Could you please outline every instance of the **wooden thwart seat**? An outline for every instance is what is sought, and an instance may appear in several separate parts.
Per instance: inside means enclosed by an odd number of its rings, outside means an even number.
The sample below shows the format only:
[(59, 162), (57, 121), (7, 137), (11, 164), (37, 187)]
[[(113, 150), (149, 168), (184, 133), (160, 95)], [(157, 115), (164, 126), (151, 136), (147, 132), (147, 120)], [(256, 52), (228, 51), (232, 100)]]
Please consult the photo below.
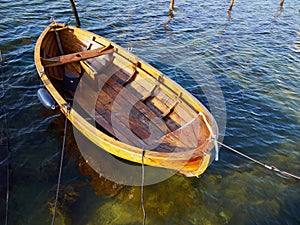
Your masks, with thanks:
[(44, 59), (46, 58), (42, 58), (43, 64), (44, 62), (44, 67), (50, 67), (62, 65), (69, 63), (76, 62), (78, 62), (82, 60), (97, 57), (106, 54), (108, 54), (114, 51), (114, 48), (110, 45), (108, 46), (107, 46), (91, 50), (87, 50), (85, 51), (68, 54), (50, 58)]
[[(172, 132), (168, 125), (164, 126), (159, 122), (155, 122), (154, 118), (166, 119), (174, 110), (179, 105), (179, 100), (175, 101), (168, 98), (164, 99), (167, 105), (163, 108), (159, 107), (162, 111), (157, 114), (153, 111), (153, 107), (147, 106), (144, 101), (154, 95), (155, 90), (159, 90), (159, 86), (148, 81), (144, 78), (138, 78), (136, 72), (132, 74), (124, 71), (120, 68), (116, 67), (113, 75), (108, 75), (104, 73), (94, 74), (93, 64), (91, 67), (85, 67), (86, 71), (85, 77), (87, 81), (91, 78), (96, 84), (101, 84), (101, 90), (96, 91), (93, 98), (96, 103), (94, 110), (92, 110), (92, 114), (97, 122), (110, 134), (123, 142), (137, 147), (154, 144), (161, 143), (155, 150), (168, 152), (173, 151), (173, 146), (178, 146), (177, 150), (189, 148), (190, 141), (196, 145), (195, 140), (197, 138), (198, 132), (195, 133), (195, 127), (191, 127), (177, 130), (176, 132)], [(116, 123), (118, 129), (114, 131), (112, 121), (113, 119)], [(85, 106), (85, 101), (89, 98), (83, 98), (80, 104)], [(182, 130), (189, 131), (182, 134)], [(161, 100), (154, 98), (162, 104)], [(114, 104), (114, 110), (111, 109)], [(139, 79), (132, 79), (132, 77), (137, 78)], [(93, 79), (97, 78), (97, 82)], [(128, 116), (126, 113), (130, 112)]]

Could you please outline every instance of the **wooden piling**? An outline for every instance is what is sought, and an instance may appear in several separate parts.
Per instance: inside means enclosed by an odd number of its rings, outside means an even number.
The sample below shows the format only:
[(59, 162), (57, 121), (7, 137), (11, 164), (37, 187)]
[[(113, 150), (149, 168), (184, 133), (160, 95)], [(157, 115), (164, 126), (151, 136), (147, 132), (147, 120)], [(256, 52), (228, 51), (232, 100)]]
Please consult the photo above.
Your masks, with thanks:
[(174, 0), (171, 0), (170, 3), (169, 16), (173, 17), (174, 5)]
[(174, 9), (174, 0), (171, 0), (170, 3), (170, 11), (173, 11)]
[(279, 5), (282, 9), (284, 2), (284, 0), (281, 0), (280, 5)]
[(228, 9), (228, 11), (231, 11), (234, 3), (234, 0), (230, 0), (230, 5)]
[(76, 5), (74, 1), (75, 0), (70, 0), (71, 5), (73, 13), (75, 17), (76, 23), (76, 27), (80, 28), (81, 25), (80, 22), (76, 7)]

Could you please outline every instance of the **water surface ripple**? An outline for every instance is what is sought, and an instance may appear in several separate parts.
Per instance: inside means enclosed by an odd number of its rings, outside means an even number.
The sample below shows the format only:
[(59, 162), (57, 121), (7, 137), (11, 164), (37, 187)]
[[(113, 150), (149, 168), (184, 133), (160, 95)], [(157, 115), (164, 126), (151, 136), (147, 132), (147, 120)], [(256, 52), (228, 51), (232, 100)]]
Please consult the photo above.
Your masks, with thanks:
[[(104, 36), (121, 45), (159, 69), (186, 88), (209, 108), (216, 110), (215, 116), (219, 123), (226, 126), (224, 142), (257, 159), (299, 175), (300, 159), (300, 79), (300, 8), (296, 1), (285, 1), (283, 10), (279, 10), (277, 1), (236, 1), (231, 15), (226, 14), (229, 1), (222, 0), (202, 1), (181, 0), (175, 1), (176, 11), (172, 19), (168, 17), (169, 2), (160, 0), (145, 2), (134, 0), (123, 1), (93, 0), (83, 1), (77, 0), (82, 27)], [(42, 30), (49, 24), (51, 15), (64, 24), (71, 17), (70, 25), (75, 25), (69, 1), (23, 0), (17, 1), (0, 1), (0, 48), (3, 58), (1, 66), (1, 86), (0, 141), (1, 145), (0, 158), (0, 224), (4, 224), (5, 210), (7, 152), (6, 148), (7, 134), (5, 127), (5, 114), (8, 120), (11, 146), (10, 175), (9, 224), (51, 224), (51, 211), (57, 179), (58, 165), (63, 133), (63, 118), (58, 111), (50, 112), (44, 109), (36, 97), (37, 88), (42, 87), (35, 69), (33, 54), (35, 43)], [(300, 182), (274, 174), (222, 148), (219, 162), (214, 162), (200, 179), (175, 176), (161, 183), (145, 187), (145, 205), (148, 224), (300, 224)], [(139, 187), (122, 186), (101, 178), (87, 167), (79, 155), (73, 139), (71, 126), (68, 130), (67, 155), (64, 166), (57, 224), (142, 224)], [(221, 121), (218, 111), (223, 111), (214, 80), (221, 89), (226, 107), (226, 121)]]

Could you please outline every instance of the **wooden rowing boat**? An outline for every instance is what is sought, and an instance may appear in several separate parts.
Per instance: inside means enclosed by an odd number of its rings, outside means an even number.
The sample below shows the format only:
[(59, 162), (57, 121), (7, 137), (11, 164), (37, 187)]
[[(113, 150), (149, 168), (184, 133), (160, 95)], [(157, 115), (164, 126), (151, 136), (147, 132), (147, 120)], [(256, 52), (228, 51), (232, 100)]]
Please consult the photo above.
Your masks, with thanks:
[[(143, 158), (145, 165), (165, 168), (178, 171), (187, 176), (198, 176), (204, 172), (214, 157), (215, 153), (213, 140), (216, 140), (218, 131), (216, 123), (213, 117), (209, 112), (198, 100), (176, 83), (151, 66), (114, 43), (96, 34), (77, 28), (55, 23), (51, 23), (40, 36), (35, 47), (35, 62), (38, 73), (47, 90), (63, 112), (75, 127), (91, 141), (102, 149), (111, 154), (132, 162), (141, 163)], [(91, 123), (91, 118), (97, 126)]]

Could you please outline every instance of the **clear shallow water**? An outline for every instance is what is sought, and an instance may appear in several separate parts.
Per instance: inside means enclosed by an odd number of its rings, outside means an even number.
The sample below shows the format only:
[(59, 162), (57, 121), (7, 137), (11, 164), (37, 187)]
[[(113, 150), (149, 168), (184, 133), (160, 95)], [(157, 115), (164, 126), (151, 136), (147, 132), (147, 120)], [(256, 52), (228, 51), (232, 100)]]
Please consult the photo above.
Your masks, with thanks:
[[(262, 161), (299, 175), (300, 157), (299, 139), (300, 135), (300, 63), (300, 8), (295, 1), (286, 1), (282, 11), (278, 11), (278, 3), (270, 0), (259, 2), (239, 1), (235, 3), (230, 19), (227, 13), (228, 2), (224, 0), (197, 3), (189, 0), (174, 2), (177, 10), (172, 21), (167, 17), (169, 1), (156, 1), (143, 4), (135, 0), (123, 1), (79, 1), (78, 11), (81, 19), (82, 27), (111, 39), (157, 67), (179, 83), (207, 105), (213, 112), (220, 126), (226, 127), (224, 142)], [(9, 211), (9, 224), (51, 224), (50, 206), (54, 199), (63, 130), (63, 119), (58, 111), (52, 112), (46, 111), (37, 100), (36, 91), (41, 85), (36, 72), (33, 57), (34, 45), (40, 33), (49, 23), (49, 17), (54, 16), (58, 22), (66, 22), (69, 17), (73, 20), (69, 2), (33, 0), (29, 1), (0, 1), (0, 47), (4, 61), (1, 66), (5, 89), (1, 88), (1, 120), (0, 185), (0, 224), (4, 223), (5, 207), (7, 154), (5, 145), (4, 112), (8, 117), (11, 146), (11, 185)], [(145, 206), (147, 213), (147, 224), (300, 224), (300, 185), (299, 181), (278, 176), (222, 148), (219, 161), (212, 164), (200, 179), (175, 176), (161, 183), (145, 187)], [(67, 156), (64, 162), (61, 197), (57, 224), (142, 224), (142, 216), (139, 187), (121, 186), (103, 179), (96, 179), (97, 175), (83, 163), (73, 142), (72, 128), (68, 127)], [(222, 120), (224, 113), (223, 103), (226, 105), (226, 121)], [(223, 91), (221, 97), (216, 85)]]

